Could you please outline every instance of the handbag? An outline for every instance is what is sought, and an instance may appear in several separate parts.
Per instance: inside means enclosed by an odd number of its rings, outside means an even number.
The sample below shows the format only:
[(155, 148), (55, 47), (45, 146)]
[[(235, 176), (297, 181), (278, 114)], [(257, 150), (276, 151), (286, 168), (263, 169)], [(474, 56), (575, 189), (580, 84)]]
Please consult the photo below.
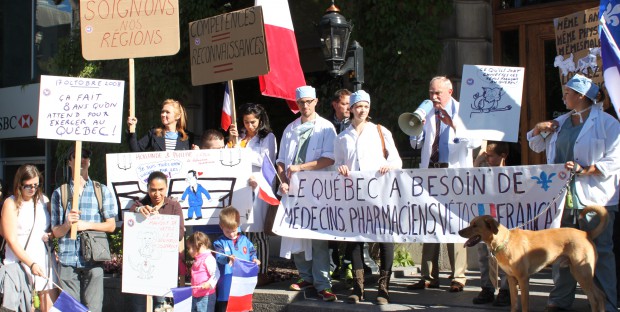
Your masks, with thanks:
[(93, 231), (83, 231), (79, 234), (80, 236), (82, 253), (85, 260), (89, 262), (98, 262), (107, 261), (111, 260), (111, 255), (107, 235), (105, 232)]

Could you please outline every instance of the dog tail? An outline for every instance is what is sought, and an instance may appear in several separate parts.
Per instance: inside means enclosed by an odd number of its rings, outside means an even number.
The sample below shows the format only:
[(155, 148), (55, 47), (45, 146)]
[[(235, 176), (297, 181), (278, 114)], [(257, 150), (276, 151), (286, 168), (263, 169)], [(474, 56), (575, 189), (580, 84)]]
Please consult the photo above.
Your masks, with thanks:
[(580, 214), (580, 219), (585, 217), (586, 214), (590, 212), (595, 212), (599, 216), (600, 220), (599, 224), (595, 228), (590, 231), (588, 231), (588, 235), (591, 240), (597, 237), (604, 231), (607, 226), (608, 222), (608, 212), (604, 206), (596, 205), (587, 205)]

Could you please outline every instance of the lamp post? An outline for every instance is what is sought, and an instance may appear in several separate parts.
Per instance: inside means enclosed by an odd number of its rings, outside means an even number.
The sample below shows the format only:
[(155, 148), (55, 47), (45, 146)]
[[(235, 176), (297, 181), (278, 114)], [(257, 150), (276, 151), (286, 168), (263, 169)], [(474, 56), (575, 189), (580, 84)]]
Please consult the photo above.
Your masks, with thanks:
[(353, 90), (356, 91), (361, 89), (364, 82), (364, 69), (363, 48), (358, 42), (353, 41), (350, 46), (348, 44), (350, 35), (353, 27), (340, 12), (332, 0), (332, 5), (326, 10), (326, 14), (321, 19), (318, 26), (320, 33), (322, 49), (325, 61), (329, 69), (329, 73), (334, 77), (345, 76), (353, 85)]

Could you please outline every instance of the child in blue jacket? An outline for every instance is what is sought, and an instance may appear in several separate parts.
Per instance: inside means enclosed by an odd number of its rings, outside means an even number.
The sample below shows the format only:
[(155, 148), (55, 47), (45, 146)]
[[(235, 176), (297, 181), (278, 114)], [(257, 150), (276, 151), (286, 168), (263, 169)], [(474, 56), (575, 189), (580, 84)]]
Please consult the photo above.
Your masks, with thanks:
[(219, 224), (224, 234), (218, 238), (213, 244), (216, 254), (216, 258), (219, 270), (221, 274), (217, 284), (216, 291), (217, 296), (215, 310), (217, 312), (225, 312), (227, 307), (232, 277), (232, 266), (235, 259), (240, 259), (254, 262), (260, 266), (260, 262), (256, 256), (256, 251), (251, 241), (244, 235), (239, 232), (240, 214), (234, 207), (230, 206), (225, 208), (221, 211), (219, 216), (220, 220)]

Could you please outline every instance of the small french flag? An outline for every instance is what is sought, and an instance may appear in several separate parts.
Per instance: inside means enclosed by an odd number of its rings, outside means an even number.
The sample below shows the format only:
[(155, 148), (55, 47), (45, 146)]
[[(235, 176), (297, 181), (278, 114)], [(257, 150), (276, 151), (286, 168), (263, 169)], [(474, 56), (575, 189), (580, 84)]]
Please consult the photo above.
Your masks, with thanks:
[(172, 288), (171, 291), (173, 295), (174, 305), (174, 312), (191, 312), (192, 304), (192, 287), (178, 287), (176, 288)]
[(276, 176), (276, 171), (269, 157), (265, 154), (262, 164), (261, 169), (261, 174), (255, 176), (259, 189), (258, 193), (258, 197), (271, 205), (279, 205), (280, 202), (275, 195), (272, 188), (273, 183)]
[(224, 97), (221, 116), (221, 126), (223, 130), (227, 131), (230, 126), (232, 122), (231, 111), (232, 113), (231, 100), (229, 85), (227, 84), (226, 83)]
[(491, 203), (489, 204), (483, 204), (479, 203), (478, 206), (478, 215), (480, 216), (485, 215), (489, 215), (496, 219), (497, 216), (497, 211), (495, 206), (496, 205)]
[(67, 292), (63, 291), (61, 293), (54, 303), (50, 311), (53, 312), (85, 312), (89, 311), (87, 307), (83, 305), (67, 293)]
[(256, 263), (239, 259), (236, 259), (233, 263), (233, 268), (231, 285), (228, 303), (226, 311), (229, 312), (241, 312), (252, 311), (252, 301), (253, 293), (257, 283), (257, 277), (259, 269)]

